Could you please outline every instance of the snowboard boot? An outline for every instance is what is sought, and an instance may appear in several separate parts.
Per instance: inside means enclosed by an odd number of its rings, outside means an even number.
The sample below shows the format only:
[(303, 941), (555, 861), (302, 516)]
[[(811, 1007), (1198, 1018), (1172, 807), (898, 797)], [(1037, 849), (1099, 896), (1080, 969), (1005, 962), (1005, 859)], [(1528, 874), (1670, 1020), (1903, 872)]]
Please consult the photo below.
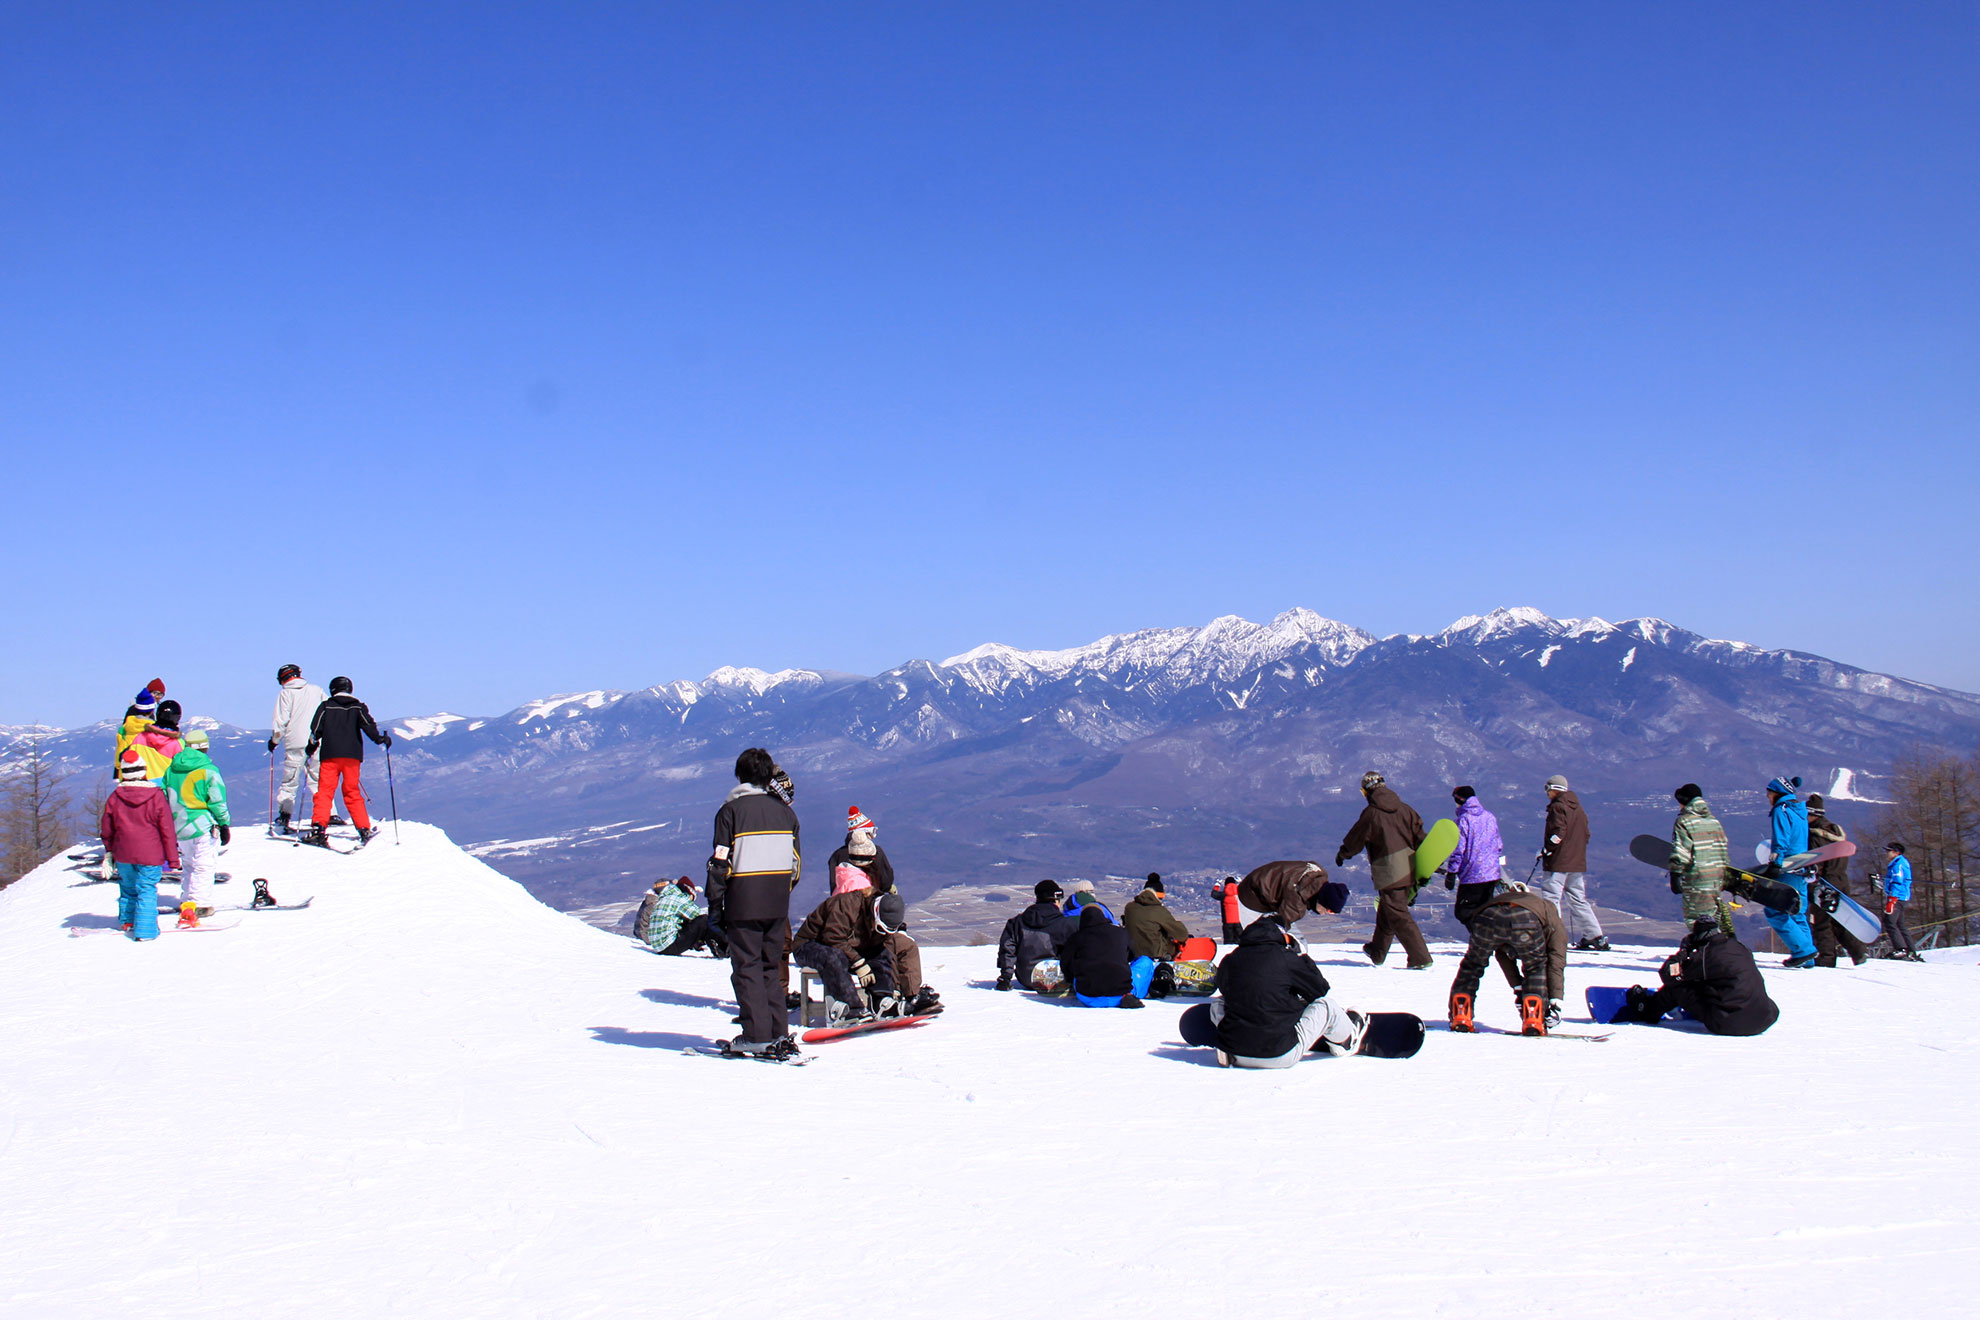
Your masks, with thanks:
[(1548, 999), (1544, 1014), (1544, 1022), (1546, 1027), (1550, 1032), (1560, 1025), (1563, 1015), (1563, 1006), (1561, 1001), (1557, 999)]
[(1782, 965), (1785, 969), (1805, 969), (1812, 968), (1816, 961), (1816, 955), (1808, 954), (1785, 959)]
[(253, 882), (255, 892), (251, 905), (255, 909), (278, 906), (276, 900), (269, 891), (267, 879), (263, 878), (256, 878)]
[(1172, 964), (1159, 962), (1150, 977), (1149, 998), (1160, 999), (1165, 998), (1174, 993), (1176, 989), (1176, 979)]
[(941, 1008), (939, 994), (929, 987), (923, 986), (914, 996), (908, 1006), (911, 1015), (922, 1015)]
[(909, 1016), (905, 1002), (895, 995), (883, 994), (878, 997), (874, 1004), (872, 1016), (880, 1019), (899, 1018)]
[(1543, 1036), (1547, 1034), (1547, 1026), (1545, 1020), (1545, 1002), (1542, 996), (1535, 994), (1522, 994), (1519, 999), (1522, 1024), (1522, 1034), (1530, 1036)]
[(1577, 951), (1592, 952), (1605, 952), (1610, 951), (1610, 945), (1605, 936), (1583, 938), (1574, 946)]
[(199, 912), (196, 904), (188, 900), (180, 905), (177, 927), (181, 929), (193, 929), (199, 927)]
[(801, 1052), (795, 1040), (788, 1034), (769, 1043), (762, 1053), (765, 1058), (781, 1062), (799, 1057)]
[(1118, 1007), (1125, 1009), (1138, 1009), (1145, 1006), (1143, 1000), (1131, 993), (1121, 996)]
[(1450, 1031), (1468, 1033), (1475, 1031), (1473, 998), (1471, 994), (1460, 992), (1452, 992), (1449, 1002)]
[(1363, 954), (1368, 957), (1372, 964), (1379, 966), (1385, 962), (1387, 954), (1386, 950), (1379, 956), (1375, 953), (1373, 943), (1369, 942), (1361, 946)]
[(827, 1027), (835, 1029), (860, 1025), (874, 1020), (874, 1014), (866, 1008), (864, 1004), (846, 1004), (828, 996), (826, 1000), (827, 1018)]
[(731, 1040), (723, 1042), (722, 1049), (725, 1054), (732, 1055), (767, 1056), (777, 1043), (773, 1041), (750, 1041), (739, 1036)]
[(1348, 1024), (1349, 1033), (1346, 1041), (1335, 1041), (1323, 1036), (1318, 1044), (1326, 1053), (1338, 1057), (1348, 1056), (1358, 1052), (1368, 1026), (1367, 1016), (1359, 1010), (1347, 1009), (1342, 1012)]

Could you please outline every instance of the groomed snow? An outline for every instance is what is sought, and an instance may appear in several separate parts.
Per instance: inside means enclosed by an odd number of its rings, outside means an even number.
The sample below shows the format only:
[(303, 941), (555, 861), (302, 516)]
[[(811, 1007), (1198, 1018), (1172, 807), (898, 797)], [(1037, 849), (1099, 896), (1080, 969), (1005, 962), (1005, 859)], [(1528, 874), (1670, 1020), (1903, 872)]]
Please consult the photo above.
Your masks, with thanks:
[[(1945, 1316), (1969, 1313), (1980, 1249), (1980, 1152), (1969, 1131), (1980, 1060), (1980, 968), (1952, 963), (1767, 974), (1785, 1016), (1766, 1037), (1734, 1041), (1663, 1028), (1623, 1028), (1606, 1044), (1434, 1032), (1415, 1061), (1316, 1060), (1284, 1073), (1227, 1073), (1176, 1041), (1177, 1000), (1122, 1013), (988, 991), (993, 949), (929, 949), (926, 961), (951, 1010), (928, 1028), (821, 1047), (806, 1070), (682, 1056), (680, 1047), (729, 1033), (726, 967), (704, 959), (665, 960), (546, 908), (427, 826), (409, 824), (349, 858), (273, 843), (244, 826), (224, 858), (224, 901), (244, 901), (255, 874), (308, 911), (250, 914), (233, 930), (132, 944), (112, 932), (68, 939), (66, 926), (110, 922), (115, 891), (53, 861), (1, 894), (0, 1311), (11, 1316), (904, 1316), (1143, 1315), (1183, 1308), (1233, 1316)], [(1434, 973), (1372, 967), (1343, 943), (1314, 950), (1345, 1002), (1440, 1016), (1455, 958), (1442, 946)], [(1570, 967), (1570, 1004), (1586, 985), (1647, 979), (1652, 953), (1620, 950)], [(1484, 1020), (1510, 1025), (1510, 995), (1488, 980)]]

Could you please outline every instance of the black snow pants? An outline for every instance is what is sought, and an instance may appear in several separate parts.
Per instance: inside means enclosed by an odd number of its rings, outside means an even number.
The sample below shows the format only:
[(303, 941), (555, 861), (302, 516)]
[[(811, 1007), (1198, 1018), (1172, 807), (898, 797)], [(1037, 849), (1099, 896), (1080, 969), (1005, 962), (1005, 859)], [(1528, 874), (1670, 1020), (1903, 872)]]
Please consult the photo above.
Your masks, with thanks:
[[(799, 965), (819, 972), (824, 981), (827, 994), (838, 1002), (856, 1007), (869, 1007), (851, 970), (851, 960), (845, 952), (816, 941), (807, 941), (797, 946), (793, 956)], [(882, 946), (863, 955), (874, 976), (875, 996), (897, 993), (891, 952)]]
[(658, 953), (667, 956), (683, 955), (705, 943), (710, 944), (712, 952), (715, 941), (719, 938), (712, 935), (706, 916), (698, 914), (683, 925), (674, 941)]
[(1519, 976), (1513, 983), (1521, 994), (1547, 995), (1546, 934), (1539, 917), (1514, 903), (1501, 903), (1485, 906), (1474, 916), (1470, 926), (1470, 942), (1452, 986), (1452, 993), (1476, 995), (1486, 963), (1497, 956), (1511, 981), (1513, 963), (1517, 965)]
[(1881, 914), (1881, 921), (1894, 954), (1908, 954), (1916, 949), (1905, 922), (1904, 911), (1908, 900), (1896, 900), (1891, 911)]
[(725, 927), (732, 969), (731, 980), (741, 1022), (742, 1039), (759, 1044), (786, 1037), (790, 1028), (784, 988), (785, 966), (784, 949), (790, 931), (787, 917), (772, 920), (728, 921)]
[(1817, 966), (1832, 967), (1837, 965), (1838, 949), (1847, 954), (1853, 963), (1861, 963), (1867, 958), (1867, 948), (1861, 941), (1820, 908), (1811, 905), (1810, 916), (1811, 933), (1817, 950)]

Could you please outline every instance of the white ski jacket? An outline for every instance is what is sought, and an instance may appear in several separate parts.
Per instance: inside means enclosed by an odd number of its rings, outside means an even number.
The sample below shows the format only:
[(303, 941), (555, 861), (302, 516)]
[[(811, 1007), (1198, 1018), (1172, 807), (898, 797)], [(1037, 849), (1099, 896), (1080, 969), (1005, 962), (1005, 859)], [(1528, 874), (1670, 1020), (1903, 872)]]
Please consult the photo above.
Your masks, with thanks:
[(272, 737), (288, 750), (304, 749), (309, 741), (311, 724), (316, 710), (327, 699), (324, 689), (297, 676), (285, 682), (279, 690), (272, 720)]

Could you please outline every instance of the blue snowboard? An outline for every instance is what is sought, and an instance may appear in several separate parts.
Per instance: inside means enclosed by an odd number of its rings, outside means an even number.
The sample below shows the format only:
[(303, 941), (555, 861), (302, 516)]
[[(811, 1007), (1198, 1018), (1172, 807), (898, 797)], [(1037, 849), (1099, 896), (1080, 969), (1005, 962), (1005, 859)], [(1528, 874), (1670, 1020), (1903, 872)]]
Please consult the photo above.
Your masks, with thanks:
[[(1617, 1014), (1625, 1007), (1627, 996), (1627, 987), (1589, 987), (1585, 994), (1586, 1003), (1591, 1017), (1598, 1023), (1609, 1024), (1614, 1022)], [(1674, 1008), (1665, 1015), (1666, 1020), (1690, 1021), (1690, 1016), (1683, 1008)]]

